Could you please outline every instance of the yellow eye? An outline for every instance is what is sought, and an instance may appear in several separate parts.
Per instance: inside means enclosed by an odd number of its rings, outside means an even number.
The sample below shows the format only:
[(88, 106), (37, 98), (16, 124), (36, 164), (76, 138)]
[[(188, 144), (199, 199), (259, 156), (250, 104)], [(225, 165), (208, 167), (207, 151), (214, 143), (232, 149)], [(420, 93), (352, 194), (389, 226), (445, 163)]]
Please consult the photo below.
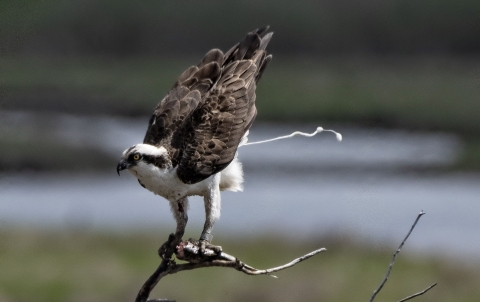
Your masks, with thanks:
[(134, 160), (137, 161), (139, 160), (141, 156), (139, 154), (135, 154), (133, 157)]

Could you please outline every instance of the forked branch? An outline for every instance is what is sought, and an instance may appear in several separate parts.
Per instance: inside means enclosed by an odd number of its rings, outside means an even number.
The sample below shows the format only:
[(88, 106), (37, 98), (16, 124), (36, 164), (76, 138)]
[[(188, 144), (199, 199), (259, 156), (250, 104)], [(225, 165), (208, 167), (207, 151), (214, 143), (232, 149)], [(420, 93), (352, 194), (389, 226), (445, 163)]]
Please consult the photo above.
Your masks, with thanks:
[[(197, 242), (186, 241), (180, 243), (175, 250), (176, 257), (180, 260), (187, 261), (187, 263), (179, 264), (172, 260), (167, 259), (163, 259), (159, 266), (152, 276), (148, 279), (142, 287), (137, 296), (135, 302), (146, 302), (151, 292), (158, 282), (164, 277), (168, 275), (183, 271), (207, 267), (230, 267), (249, 275), (268, 275), (275, 277), (272, 273), (294, 266), (294, 265), (310, 258), (317, 254), (327, 250), (324, 248), (318, 249), (300, 257), (286, 264), (277, 267), (261, 270), (255, 268), (246, 264), (233, 256), (223, 252), (217, 254), (212, 250), (207, 248), (204, 254), (199, 254), (199, 247)], [(372, 302), (383, 287), (387, 281), (397, 257), (406, 241), (409, 237), (419, 220), (425, 213), (421, 210), (409, 231), (394, 254), (388, 268), (386, 274), (378, 288), (374, 292), (368, 302)], [(434, 287), (436, 283), (423, 290), (400, 300), (399, 302), (407, 301), (424, 294)], [(160, 299), (158, 300), (148, 300), (148, 302), (167, 302), (172, 300)]]
[[(175, 255), (180, 260), (188, 261), (187, 263), (179, 264), (172, 260), (163, 259), (159, 266), (152, 276), (145, 282), (138, 294), (135, 302), (146, 302), (150, 293), (159, 281), (165, 276), (183, 271), (208, 267), (230, 267), (249, 275), (269, 275), (276, 278), (272, 273), (289, 268), (326, 250), (325, 248), (321, 248), (293, 260), (293, 261), (277, 267), (261, 270), (248, 265), (233, 256), (226, 253), (222, 252), (217, 255), (213, 250), (207, 248), (202, 256), (199, 252), (199, 248), (197, 243), (186, 241), (180, 243), (176, 249)], [(151, 301), (170, 301), (168, 300), (148, 300)]]
[[(396, 259), (401, 250), (401, 249), (417, 224), (419, 220), (419, 219), (426, 213), (422, 210), (418, 215), (406, 236), (401, 243), (395, 252), (390, 263), (385, 276), (382, 281), (378, 288), (374, 291), (369, 301), (370, 302), (372, 302), (383, 287), (384, 285), (387, 281), (392, 269)], [(409, 300), (421, 295), (422, 295), (428, 291), (436, 285), (436, 283), (423, 290), (424, 291), (422, 291), (407, 297), (399, 301), (400, 302)]]

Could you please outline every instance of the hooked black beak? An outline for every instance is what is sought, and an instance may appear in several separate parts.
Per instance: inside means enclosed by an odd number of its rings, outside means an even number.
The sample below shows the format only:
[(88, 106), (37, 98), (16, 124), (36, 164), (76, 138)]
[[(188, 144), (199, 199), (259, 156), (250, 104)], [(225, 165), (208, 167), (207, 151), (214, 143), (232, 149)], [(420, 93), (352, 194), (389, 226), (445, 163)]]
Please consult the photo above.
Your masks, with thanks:
[(118, 175), (120, 175), (120, 171), (127, 169), (127, 162), (123, 159), (118, 163), (117, 167), (117, 171)]

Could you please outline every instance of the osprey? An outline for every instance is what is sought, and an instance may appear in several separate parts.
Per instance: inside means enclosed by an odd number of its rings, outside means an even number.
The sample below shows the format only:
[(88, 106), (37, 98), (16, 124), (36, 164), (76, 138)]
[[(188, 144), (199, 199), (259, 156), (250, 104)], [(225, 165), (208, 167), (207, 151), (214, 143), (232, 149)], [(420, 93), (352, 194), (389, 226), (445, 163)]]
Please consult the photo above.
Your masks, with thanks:
[(187, 222), (188, 196), (198, 195), (204, 198), (206, 220), (199, 240), (201, 254), (207, 246), (220, 253), (221, 247), (211, 245), (213, 225), (220, 215), (220, 192), (225, 190), (236, 191), (242, 190), (243, 176), (242, 166), (236, 157), (237, 149), (246, 139), (257, 112), (255, 105), (256, 85), (272, 58), (265, 50), (273, 33), (264, 34), (269, 27), (265, 27), (251, 32), (242, 40), (225, 53), (218, 49), (211, 49), (197, 66), (192, 66), (182, 73), (168, 94), (157, 106), (149, 121), (144, 141), (125, 150), (117, 167), (117, 172), (127, 169), (137, 178), (140, 185), (152, 192), (165, 198), (169, 201), (177, 225), (175, 233), (159, 249), (160, 256), (170, 258), (165, 253), (168, 248), (173, 248), (182, 240)]

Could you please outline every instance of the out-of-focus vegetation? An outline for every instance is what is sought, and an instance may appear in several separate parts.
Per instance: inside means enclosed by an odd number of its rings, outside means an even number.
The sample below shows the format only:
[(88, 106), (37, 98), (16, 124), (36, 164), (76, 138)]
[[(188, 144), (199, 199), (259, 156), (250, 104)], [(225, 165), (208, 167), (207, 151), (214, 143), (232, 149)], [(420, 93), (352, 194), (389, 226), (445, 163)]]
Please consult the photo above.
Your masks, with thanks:
[[(247, 240), (219, 238), (215, 242), (223, 245), (224, 250), (234, 253), (248, 264), (262, 268), (273, 267), (287, 262), (314, 249), (324, 246), (329, 250), (290, 269), (277, 273), (279, 280), (266, 276), (248, 276), (232, 269), (211, 268), (179, 273), (162, 279), (151, 297), (176, 299), (182, 301), (366, 301), (383, 278), (395, 246), (380, 246), (355, 243), (346, 236), (334, 236), (338, 239), (320, 238), (306, 242), (287, 242), (274, 237), (264, 236)], [(0, 297), (2, 301), (29, 301), (34, 297), (37, 302), (100, 301), (132, 301), (138, 290), (160, 262), (156, 252), (164, 237), (154, 232), (119, 234), (66, 231), (51, 232), (2, 229), (0, 235)], [(480, 276), (478, 268), (474, 264), (468, 267), (434, 258), (410, 255), (407, 244), (397, 261), (387, 284), (377, 298), (386, 301), (395, 301), (421, 290), (434, 282), (438, 282), (438, 286), (418, 301), (478, 301)]]
[(478, 19), (480, 2), (474, 0), (448, 1), (378, 1), (327, 0), (317, 1), (206, 1), (198, 2), (146, 1), (139, 3), (129, 1), (25, 0), (12, 2), (5, 1), (0, 4), (0, 63), (2, 70), (0, 81), (1, 109), (66, 110), (71, 112), (137, 115), (147, 115), (156, 102), (161, 99), (183, 69), (200, 60), (200, 56), (212, 47), (228, 48), (254, 28), (271, 23), (275, 36), (269, 47), (275, 58), (259, 90), (259, 119), (325, 119), (353, 122), (371, 121), (386, 125), (480, 133), (478, 124), (480, 87), (478, 74), (480, 47)]
[(184, 2), (180, 1), (149, 1), (135, 2), (123, 0), (70, 0), (66, 1), (52, 0), (23, 0), (17, 1), (3, 1), (0, 5), (0, 53), (33, 53), (77, 55), (82, 54), (117, 54), (124, 55), (192, 53), (209, 49), (214, 45), (224, 48), (228, 47), (247, 31), (268, 24), (272, 25), (278, 36), (270, 47), (275, 53), (322, 54), (355, 53), (401, 53), (405, 54), (420, 53), (478, 53), (480, 49), (478, 18), (480, 11), (480, 3), (475, 0), (446, 1), (432, 0), (417, 1), (413, 0), (370, 0), (364, 1), (342, 0), (310, 0), (296, 1), (278, 0), (253, 1), (213, 0)]
[[(480, 81), (475, 74), (480, 68), (480, 59), (473, 60), (438, 57), (433, 58), (423, 57), (408, 58), (402, 57), (363, 58), (335, 57), (320, 61), (310, 58), (295, 58), (279, 56), (271, 64), (258, 88), (257, 106), (259, 110), (258, 119), (301, 121), (345, 121), (362, 124), (436, 130), (456, 131), (466, 134), (480, 134), (480, 104)], [(106, 59), (94, 58), (57, 59), (45, 58), (5, 58), (0, 60), (6, 75), (0, 82), (4, 95), (3, 109), (14, 109), (54, 111), (87, 114), (117, 114), (131, 116), (148, 116), (158, 101), (166, 94), (182, 71), (201, 58), (164, 60), (156, 58)]]
[[(349, 57), (339, 56), (320, 59), (277, 55), (259, 84), (257, 95), (258, 119), (282, 121), (346, 122), (366, 126), (395, 127), (456, 132), (465, 139), (466, 146), (457, 167), (464, 169), (477, 169), (480, 165), (478, 137), (480, 137), (480, 80), (477, 75), (480, 68), (480, 58), (442, 57)], [(105, 58), (95, 57), (54, 58), (50, 57), (2, 57), (0, 61), (5, 75), (0, 78), (2, 100), (0, 106), (5, 110), (51, 111), (90, 115), (107, 114), (129, 116), (144, 116), (146, 121), (159, 100), (163, 97), (183, 70), (201, 58), (175, 58), (166, 60), (158, 57)], [(9, 147), (8, 137), (0, 137), (0, 144)]]
[(96, 148), (88, 147), (83, 147), (67, 145), (64, 141), (58, 140), (54, 137), (50, 136), (47, 131), (35, 129), (22, 132), (18, 130), (6, 132), (1, 126), (2, 135), (0, 142), (0, 147), (2, 151), (2, 155), (0, 158), (0, 172), (7, 171), (51, 171), (98, 170), (111, 168), (113, 160), (111, 155)]
[[(474, 0), (448, 1), (389, 1), (371, 0), (358, 2), (350, 0), (258, 1), (208, 1), (197, 2), (147, 1), (141, 2), (100, 0), (96, 1), (23, 0), (12, 2), (5, 1), (0, 4), (0, 49), (2, 72), (0, 86), (1, 106), (5, 108), (46, 109), (68, 109), (82, 113), (145, 114), (166, 92), (183, 69), (198, 61), (203, 53), (213, 47), (228, 48), (254, 28), (270, 23), (276, 35), (269, 47), (275, 58), (261, 91), (260, 118), (281, 119), (330, 118), (342, 121), (375, 120), (398, 125), (468, 131), (480, 107), (474, 104), (479, 95), (478, 73), (480, 48), (478, 17), (480, 13), (480, 2)], [(397, 59), (401, 56), (414, 56), (414, 59)], [(118, 56), (129, 56), (121, 61)], [(38, 55), (48, 57), (39, 60)]]

